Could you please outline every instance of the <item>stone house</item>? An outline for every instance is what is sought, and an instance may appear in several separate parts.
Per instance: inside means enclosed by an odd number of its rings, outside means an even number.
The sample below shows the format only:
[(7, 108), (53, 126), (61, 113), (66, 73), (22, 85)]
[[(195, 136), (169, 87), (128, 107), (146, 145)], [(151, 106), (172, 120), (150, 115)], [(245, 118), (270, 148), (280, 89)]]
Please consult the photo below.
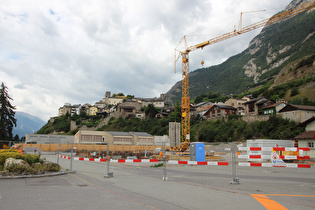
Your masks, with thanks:
[(121, 117), (125, 118), (126, 117), (130, 117), (134, 116), (135, 117), (142, 113), (141, 111), (142, 105), (143, 104), (136, 101), (130, 99), (122, 103), (117, 105), (116, 112), (112, 113), (111, 112), (111, 116), (117, 117), (115, 118)]
[(261, 115), (263, 113), (262, 108), (270, 105), (275, 103), (274, 102), (273, 100), (267, 99), (263, 97), (257, 97), (259, 98), (254, 98), (244, 103), (245, 109), (245, 115)]
[(153, 104), (154, 107), (160, 108), (164, 108), (165, 104), (164, 98), (164, 94), (161, 94), (159, 98), (155, 97), (156, 98), (134, 98), (132, 99), (138, 102), (143, 104), (142, 105), (143, 107), (146, 106), (146, 108), (149, 104)]
[(203, 117), (210, 120), (217, 119), (228, 116), (229, 115), (236, 115), (237, 111), (237, 108), (230, 106), (218, 104), (214, 104), (216, 105), (213, 105), (204, 113)]
[(309, 119), (314, 116), (315, 116), (315, 106), (294, 105), (293, 105), (289, 104), (287, 105), (279, 111), (279, 115), (286, 119), (289, 119), (299, 123), (303, 122)]
[(202, 116), (206, 111), (212, 107), (213, 103), (209, 101), (204, 101), (206, 102), (201, 102), (193, 106), (194, 108), (194, 113), (192, 113), (197, 115), (198, 114)]
[(245, 108), (244, 103), (248, 101), (248, 100), (243, 99), (231, 98), (226, 101), (225, 102), (224, 104), (229, 106), (233, 106), (233, 107), (237, 108), (237, 115), (245, 115)]

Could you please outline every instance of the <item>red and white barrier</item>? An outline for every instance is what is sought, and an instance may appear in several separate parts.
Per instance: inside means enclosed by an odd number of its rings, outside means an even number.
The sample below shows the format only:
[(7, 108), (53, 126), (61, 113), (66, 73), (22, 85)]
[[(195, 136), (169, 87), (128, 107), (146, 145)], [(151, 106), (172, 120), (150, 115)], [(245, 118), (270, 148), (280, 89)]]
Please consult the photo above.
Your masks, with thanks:
[[(144, 163), (155, 162), (159, 162), (159, 160), (157, 159), (111, 159), (110, 162), (113, 163), (137, 163), (141, 162)], [(75, 157), (74, 160), (88, 161), (99, 162), (104, 162), (108, 161), (106, 159), (92, 158), (81, 158)]]
[[(295, 168), (311, 168), (310, 164), (288, 163), (284, 163), (286, 164), (282, 166), (278, 166), (271, 164), (273, 163), (256, 163), (244, 162), (240, 162), (239, 161), (238, 166), (257, 167), (274, 167)], [(230, 164), (227, 162), (218, 162), (198, 161), (186, 161), (170, 160), (166, 163), (173, 165), (196, 165), (223, 166), (227, 166)], [(160, 160), (158, 159), (111, 159), (110, 162), (113, 163), (143, 163), (160, 162)], [(106, 159), (92, 158), (83, 158), (75, 157), (74, 160), (86, 161), (97, 162), (104, 162), (108, 161)], [(60, 157), (66, 159), (70, 159), (70, 157), (66, 156), (60, 155)]]
[(311, 165), (309, 164), (298, 164), (290, 163), (286, 163), (285, 166), (276, 166), (271, 163), (255, 163), (243, 162), (239, 162), (238, 164), (239, 166), (243, 166), (260, 167), (279, 167), (296, 168), (311, 168)]
[(212, 165), (223, 166), (227, 166), (229, 165), (228, 162), (215, 162), (199, 161), (182, 161), (170, 160), (169, 159), (168, 164), (178, 165), (176, 164), (181, 165), (181, 164), (194, 165)]
[(241, 151), (273, 151), (271, 150), (278, 151), (299, 151), (301, 150), (306, 151), (310, 151), (310, 148), (306, 147), (304, 148), (300, 147), (302, 148), (294, 147), (238, 147), (238, 150)]
[[(307, 156), (303, 155), (303, 152), (306, 151), (310, 151), (310, 148), (306, 147), (305, 148), (299, 147), (301, 148), (293, 147), (238, 147), (238, 151), (245, 151), (249, 152), (251, 151), (260, 152), (258, 151), (265, 152), (279, 151), (288, 152), (299, 152), (299, 155), (280, 155), (278, 156), (282, 159), (289, 160), (309, 160), (311, 156)], [(270, 159), (271, 156), (269, 155), (255, 154), (241, 154), (243, 155), (238, 155), (238, 158), (241, 159), (243, 158), (248, 159)]]
[[(216, 162), (198, 161), (182, 161), (170, 160), (169, 159), (168, 164), (177, 165), (200, 165), (212, 165), (223, 166), (227, 166), (229, 165), (228, 162)], [(110, 162), (113, 163), (147, 163), (158, 162), (161, 160), (157, 159), (111, 159)], [(75, 157), (74, 160), (86, 161), (99, 162), (104, 162), (108, 161), (106, 159), (92, 158), (83, 158)], [(60, 157), (66, 159), (70, 159), (70, 157), (66, 156), (60, 155)]]
[[(309, 160), (310, 158), (310, 156), (301, 156), (285, 155), (280, 155), (278, 156), (282, 159), (289, 160)], [(262, 155), (258, 154), (260, 155), (238, 155), (238, 158), (253, 159), (270, 159), (270, 155)]]

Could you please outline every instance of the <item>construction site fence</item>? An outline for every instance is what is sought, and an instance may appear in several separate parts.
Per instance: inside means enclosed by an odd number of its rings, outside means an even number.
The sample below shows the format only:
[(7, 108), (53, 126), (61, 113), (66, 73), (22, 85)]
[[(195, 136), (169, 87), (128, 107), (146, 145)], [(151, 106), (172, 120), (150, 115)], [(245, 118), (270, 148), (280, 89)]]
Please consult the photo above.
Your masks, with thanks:
[[(121, 166), (130, 164), (136, 166), (141, 170), (147, 170), (147, 166), (154, 167), (150, 169), (156, 172), (150, 176), (160, 175), (165, 180), (178, 180), (197, 183), (201, 181), (206, 184), (212, 187), (220, 187), (227, 184), (247, 184), (254, 189), (257, 183), (269, 185), (286, 186), (315, 186), (315, 180), (314, 176), (315, 172), (314, 161), (310, 160), (312, 148), (278, 147), (247, 147), (246, 142), (222, 142), (218, 143), (205, 143), (205, 160), (190, 160), (189, 152), (176, 152), (168, 151), (163, 146), (161, 151), (158, 155), (136, 156), (120, 156), (114, 155), (114, 151), (119, 149), (114, 147), (109, 147), (109, 156), (95, 157), (86, 156), (82, 154), (77, 154), (73, 156), (68, 153), (60, 154), (58, 161), (72, 168), (72, 159), (74, 163), (74, 170), (78, 170), (77, 166), (77, 162), (85, 161), (90, 162), (99, 162), (101, 168), (103, 163), (107, 165), (108, 178), (112, 176), (111, 172), (120, 173), (116, 169)], [(92, 150), (96, 151), (100, 145), (90, 145)], [(276, 153), (278, 159), (272, 159)], [(137, 150), (144, 149), (144, 147), (138, 147)], [(155, 147), (148, 147), (146, 149), (154, 149)], [(136, 150), (134, 145), (130, 147)], [(129, 146), (124, 146), (126, 150)]]
[[(72, 144), (15, 144), (16, 148), (21, 149), (29, 147), (33, 148), (37, 148), (44, 152), (59, 151), (70, 151), (72, 147)], [(148, 151), (153, 151), (162, 147), (160, 146), (153, 146), (133, 145), (108, 145), (109, 147), (109, 151), (124, 151), (129, 152)], [(73, 149), (77, 151), (106, 151), (107, 149), (107, 145), (101, 144), (100, 145), (94, 144), (73, 144)], [(167, 150), (170, 147), (166, 147)]]

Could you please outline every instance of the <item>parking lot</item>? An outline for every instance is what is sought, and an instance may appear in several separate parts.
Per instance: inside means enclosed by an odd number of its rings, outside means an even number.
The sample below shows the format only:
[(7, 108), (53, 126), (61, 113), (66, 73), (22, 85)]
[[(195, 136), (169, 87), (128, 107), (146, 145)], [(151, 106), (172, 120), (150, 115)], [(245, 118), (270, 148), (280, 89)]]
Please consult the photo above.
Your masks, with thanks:
[[(151, 167), (153, 163), (110, 163), (110, 171), (115, 175), (111, 178), (104, 178), (107, 172), (106, 162), (73, 161), (73, 169), (76, 173), (52, 177), (24, 179), (4, 179), (0, 180), (1, 209), (54, 209), (58, 208), (65, 209), (181, 209), (290, 209), (313, 209), (315, 205), (315, 188), (314, 167), (304, 169), (288, 168), (273, 168), (237, 167), (237, 174), (240, 184), (229, 184), (232, 178), (231, 166), (215, 166), (167, 165), (167, 172), (168, 181), (163, 181), (163, 167)], [(64, 169), (69, 169), (70, 159), (59, 159), (60, 163)], [(55, 162), (57, 158), (55, 155), (47, 155), (46, 159)]]

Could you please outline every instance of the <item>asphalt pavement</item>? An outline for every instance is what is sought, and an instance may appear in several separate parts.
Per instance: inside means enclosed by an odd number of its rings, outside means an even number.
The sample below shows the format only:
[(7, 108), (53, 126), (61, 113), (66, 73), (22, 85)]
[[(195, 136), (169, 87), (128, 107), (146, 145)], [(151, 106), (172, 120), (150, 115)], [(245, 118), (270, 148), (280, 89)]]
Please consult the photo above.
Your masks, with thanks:
[[(309, 169), (254, 168), (248, 167), (237, 167), (237, 174), (240, 180), (240, 184), (230, 184), (232, 174), (230, 166), (201, 166), (179, 165), (168, 165), (167, 170), (168, 181), (163, 180), (163, 168), (150, 167), (154, 163), (110, 163), (110, 172), (114, 172), (112, 178), (103, 178), (107, 173), (106, 163), (78, 161), (73, 161), (72, 168), (77, 173), (50, 177), (14, 179), (0, 179), (0, 209), (104, 209), (259, 209), (315, 209), (315, 190), (313, 186), (315, 182), (314, 166)], [(64, 169), (70, 169), (70, 160), (64, 159), (59, 159), (60, 163)], [(46, 155), (47, 160), (56, 162), (58, 158), (54, 155)]]

